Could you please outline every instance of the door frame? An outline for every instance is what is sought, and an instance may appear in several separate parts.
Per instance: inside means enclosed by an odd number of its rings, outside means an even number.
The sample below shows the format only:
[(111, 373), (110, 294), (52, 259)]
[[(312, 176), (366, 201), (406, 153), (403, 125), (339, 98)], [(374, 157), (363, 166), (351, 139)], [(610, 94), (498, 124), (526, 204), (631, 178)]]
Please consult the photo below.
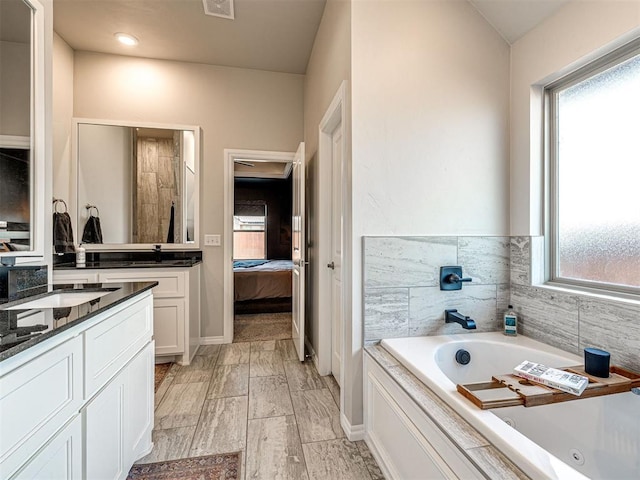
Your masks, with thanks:
[[(332, 221), (331, 202), (331, 189), (321, 187), (332, 185), (332, 135), (339, 123), (344, 141), (342, 147), (343, 175), (342, 179), (343, 219), (342, 246), (343, 250), (342, 285), (342, 346), (340, 375), (341, 393), (340, 410), (343, 411), (345, 386), (346, 348), (346, 326), (351, 323), (350, 309), (345, 307), (351, 302), (350, 274), (350, 223), (348, 190), (346, 186), (349, 179), (347, 137), (346, 91), (348, 83), (343, 80), (319, 125), (318, 164), (318, 237), (318, 302), (317, 319), (331, 318), (331, 271), (324, 266), (330, 262)], [(332, 339), (332, 322), (320, 322), (324, 327), (319, 328), (317, 368), (321, 376), (331, 374)]]
[(229, 343), (233, 342), (234, 326), (234, 296), (233, 261), (233, 225), (234, 203), (234, 163), (236, 159), (263, 161), (288, 163), (293, 161), (296, 152), (269, 151), (238, 149), (224, 149), (224, 187), (223, 250), (223, 343)]

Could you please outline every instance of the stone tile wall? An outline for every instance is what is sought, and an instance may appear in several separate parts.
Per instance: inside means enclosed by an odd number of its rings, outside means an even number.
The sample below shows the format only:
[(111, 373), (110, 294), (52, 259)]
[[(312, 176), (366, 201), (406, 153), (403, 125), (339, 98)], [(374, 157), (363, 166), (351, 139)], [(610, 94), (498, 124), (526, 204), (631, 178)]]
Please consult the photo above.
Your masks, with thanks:
[[(383, 338), (460, 333), (468, 333), (459, 324), (444, 324), (444, 310), (454, 308), (477, 321), (477, 331), (495, 331), (501, 328), (503, 312), (507, 309), (509, 300), (510, 262), (510, 237), (445, 237), (432, 236), (428, 237), (364, 237), (364, 340), (369, 343)], [(440, 266), (462, 265), (464, 277), (472, 277), (473, 282), (464, 284), (461, 291), (440, 291), (439, 286), (439, 276)]]
[(171, 205), (174, 201), (174, 243), (181, 243), (182, 221), (181, 197), (180, 192), (181, 175), (180, 171), (181, 163), (179, 148), (179, 132), (175, 131), (174, 138), (162, 138), (138, 137), (136, 144), (136, 153), (137, 163), (135, 179), (135, 191), (134, 243), (167, 243), (170, 220)]
[[(581, 356), (585, 347), (596, 347), (612, 352), (612, 363), (640, 373), (640, 301), (615, 299), (542, 287), (544, 268), (544, 242), (542, 237), (364, 237), (364, 341), (369, 344), (384, 338), (459, 333), (466, 333), (458, 324), (444, 324), (444, 309), (454, 308), (475, 319), (479, 331), (499, 331), (502, 327), (502, 316), (510, 302), (518, 313), (520, 333)], [(439, 267), (447, 265), (461, 265), (464, 275), (473, 278), (473, 282), (464, 285), (461, 291), (439, 291)]]
[(512, 237), (510, 253), (511, 263), (511, 300), (519, 317), (519, 331), (525, 335), (581, 356), (585, 347), (597, 347), (611, 352), (611, 363), (640, 372), (640, 301), (622, 300), (539, 287), (534, 285), (541, 283), (541, 263), (543, 259), (543, 242), (541, 237)]

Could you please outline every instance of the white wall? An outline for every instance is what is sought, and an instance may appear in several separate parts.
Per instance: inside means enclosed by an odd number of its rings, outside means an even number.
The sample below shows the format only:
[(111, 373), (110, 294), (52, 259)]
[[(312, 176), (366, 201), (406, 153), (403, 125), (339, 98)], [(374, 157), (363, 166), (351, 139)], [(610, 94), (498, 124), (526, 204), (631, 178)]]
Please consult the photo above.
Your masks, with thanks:
[[(353, 213), (353, 322), (348, 340), (355, 363), (361, 364), (362, 320), (362, 235), (474, 235), (507, 235), (509, 230), (509, 164), (508, 160), (509, 46), (467, 2), (434, 1), (424, 2), (400, 1), (353, 2), (352, 17), (352, 50), (353, 180), (352, 191)], [(363, 421), (354, 407), (351, 420), (355, 425)], [(353, 383), (361, 386), (361, 372), (354, 371)], [(359, 402), (354, 391), (354, 406)]]
[[(53, 159), (53, 197), (65, 200), (71, 212), (75, 210), (75, 201), (72, 195), (71, 167), (72, 153), (73, 86), (73, 51), (65, 41), (58, 35), (54, 33), (53, 38), (53, 90), (55, 94), (53, 98), (53, 124), (52, 135), (53, 149), (52, 153)], [(75, 216), (71, 215), (72, 224), (74, 233), (74, 239), (78, 241), (78, 230)], [(63, 211), (60, 205), (57, 211)]]
[(0, 41), (0, 87), (2, 91), (0, 98), (0, 134), (15, 136), (30, 136), (30, 80), (31, 66), (30, 45), (23, 43)]
[[(326, 193), (331, 187), (320, 182), (327, 182), (320, 177), (318, 152), (319, 138), (319, 125), (340, 86), (343, 81), (347, 81), (347, 92), (344, 100), (347, 118), (343, 118), (345, 148), (346, 154), (343, 160), (347, 166), (347, 173), (343, 181), (348, 184), (351, 159), (351, 99), (350, 95), (351, 73), (351, 0), (327, 0), (323, 16), (316, 37), (308, 65), (305, 80), (304, 112), (305, 142), (307, 162), (307, 182), (309, 193), (307, 197), (307, 221), (310, 222), (308, 247), (309, 273), (308, 277), (310, 284), (307, 288), (307, 309), (309, 337), (316, 354), (320, 351), (320, 330), (331, 328), (320, 312), (320, 284), (327, 272), (325, 266), (328, 262), (327, 255), (330, 250), (330, 245), (321, 245), (319, 208), (321, 188)], [(343, 400), (342, 405), (342, 413), (351, 424), (354, 417), (360, 419), (361, 405), (361, 367), (359, 359), (351, 357), (349, 344), (345, 342), (342, 370), (343, 382), (341, 387)], [(351, 273), (350, 268), (343, 268), (343, 282), (347, 284)], [(351, 325), (350, 310), (348, 307), (343, 321), (347, 327)], [(343, 250), (344, 256), (348, 255), (348, 251)], [(350, 299), (343, 298), (348, 305)]]
[(322, 19), (315, 40), (304, 80), (304, 113), (305, 143), (307, 158), (311, 158), (318, 152), (318, 127), (320, 122), (342, 81), (351, 79), (351, 0), (327, 0)]
[[(252, 70), (82, 52), (76, 52), (74, 68), (74, 116), (79, 117), (193, 125), (200, 125), (202, 129), (202, 158), (200, 178), (200, 234), (223, 234), (223, 183), (224, 179), (223, 152), (224, 148), (286, 151), (295, 151), (303, 136), (303, 76)], [(220, 338), (223, 334), (223, 248), (203, 247), (202, 306), (202, 336)]]
[(640, 1), (601, 0), (597, 1), (574, 1), (564, 7), (555, 15), (532, 30), (512, 46), (511, 115), (511, 235), (542, 235), (543, 177), (543, 162), (541, 122), (541, 87), (634, 37), (640, 36)]
[[(307, 252), (309, 263), (309, 280), (307, 300), (308, 308), (308, 336), (316, 353), (318, 353), (321, 322), (319, 311), (319, 287), (321, 275), (326, 274), (325, 259), (319, 258), (318, 251), (320, 230), (318, 213), (319, 197), (321, 187), (318, 174), (318, 148), (319, 138), (318, 131), (319, 125), (336, 92), (344, 80), (351, 81), (351, 57), (350, 20), (351, 2), (347, 0), (328, 0), (321, 21), (307, 68), (304, 85), (304, 136), (307, 164), (307, 202), (309, 229), (309, 247)], [(347, 157), (346, 162), (350, 161), (351, 144), (349, 134), (346, 138)], [(350, 127), (350, 118), (344, 121)], [(321, 324), (326, 327), (326, 323)]]
[[(97, 211), (91, 208), (91, 214), (100, 218), (103, 243), (131, 243), (132, 229), (132, 179), (133, 169), (132, 146), (132, 129), (128, 127), (88, 124), (80, 124), (78, 130), (78, 158), (82, 159), (77, 168), (78, 208), (78, 216), (79, 222), (76, 240), (80, 244), (84, 227), (90, 215), (89, 210), (84, 207), (88, 204), (97, 206)], [(120, 190), (113, 190), (115, 185), (120, 185)]]

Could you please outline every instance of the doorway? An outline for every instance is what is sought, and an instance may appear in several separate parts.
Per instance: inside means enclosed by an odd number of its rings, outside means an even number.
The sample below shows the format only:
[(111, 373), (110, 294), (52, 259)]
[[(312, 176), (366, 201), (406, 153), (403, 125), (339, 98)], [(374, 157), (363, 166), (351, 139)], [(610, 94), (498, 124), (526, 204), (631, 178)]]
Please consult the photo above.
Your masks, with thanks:
[(323, 319), (328, 318), (331, 322), (325, 322), (320, 330), (318, 368), (321, 375), (332, 374), (340, 386), (344, 386), (344, 342), (348, 311), (345, 307), (348, 303), (348, 270), (342, 267), (347, 264), (348, 239), (345, 186), (347, 178), (347, 159), (345, 127), (346, 112), (345, 99), (347, 82), (343, 82), (337, 92), (319, 125), (319, 187), (318, 210), (320, 239), (318, 256), (322, 261), (318, 271), (319, 299), (317, 318)]
[[(238, 326), (238, 334), (244, 335), (246, 341), (257, 340), (261, 329), (253, 321), (268, 317), (274, 328), (278, 328), (280, 318), (288, 314), (278, 314), (287, 308), (290, 313), (290, 295), (284, 291), (292, 287), (286, 284), (286, 277), (291, 278), (291, 231), (290, 226), (291, 174), (294, 153), (245, 150), (225, 150), (225, 223), (223, 248), (224, 262), (224, 342), (229, 343), (234, 340), (235, 326), (235, 310), (239, 308), (242, 321)], [(289, 199), (288, 208), (283, 199), (283, 195)]]

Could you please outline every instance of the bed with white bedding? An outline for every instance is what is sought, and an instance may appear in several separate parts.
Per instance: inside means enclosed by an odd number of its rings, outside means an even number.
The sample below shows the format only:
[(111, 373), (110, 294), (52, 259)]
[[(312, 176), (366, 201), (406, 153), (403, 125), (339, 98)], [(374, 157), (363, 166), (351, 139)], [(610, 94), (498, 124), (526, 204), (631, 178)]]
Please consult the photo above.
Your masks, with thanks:
[(247, 261), (234, 261), (234, 300), (237, 302), (242, 301), (281, 298), (288, 298), (292, 296), (292, 270), (293, 264), (291, 260), (276, 260), (254, 261), (251, 260)]

